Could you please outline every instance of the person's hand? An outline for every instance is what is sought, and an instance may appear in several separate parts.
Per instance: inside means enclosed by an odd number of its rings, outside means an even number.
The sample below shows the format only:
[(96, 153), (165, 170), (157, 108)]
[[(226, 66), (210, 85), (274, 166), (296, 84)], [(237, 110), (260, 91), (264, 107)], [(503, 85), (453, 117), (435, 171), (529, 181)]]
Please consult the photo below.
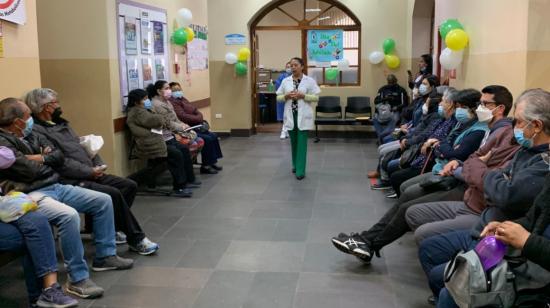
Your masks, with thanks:
[(30, 160), (34, 161), (38, 163), (43, 164), (44, 160), (43, 156), (40, 154), (37, 154), (33, 155), (25, 155), (26, 158)]
[(296, 92), (296, 99), (303, 99), (305, 98), (305, 94), (300, 92)]
[(428, 149), (430, 148), (430, 144), (426, 142), (426, 144), (425, 142), (421, 148), (421, 154), (426, 155), (427, 155)]
[(182, 138), (182, 136), (178, 134), (174, 134), (174, 138), (175, 136), (176, 141), (180, 142)]
[(430, 146), (434, 145), (434, 144), (439, 142), (439, 140), (435, 138), (431, 138), (427, 140), (426, 143), (429, 143)]
[(530, 235), (530, 232), (526, 230), (519, 224), (509, 221), (505, 221), (498, 226), (495, 231), (495, 238), (517, 249), (523, 249), (524, 246)]
[(440, 173), (440, 175), (445, 176), (452, 176), (454, 172), (458, 167), (459, 166), (459, 162), (457, 160), (453, 160), (446, 164)]
[(182, 130), (184, 130), (190, 127), (190, 126), (185, 123), (183, 123), (181, 124)]
[(402, 139), (400, 142), (400, 148), (402, 152), (406, 147), (406, 143), (407, 143), (406, 139)]
[(492, 155), (492, 151), (487, 152), (484, 156), (479, 157), (480, 160), (486, 164), (487, 164), (488, 160), (490, 159)]
[(41, 151), (43, 155), (46, 155), (52, 152), (52, 149), (48, 146)]
[(102, 167), (98, 166), (97, 166), (93, 168), (93, 172), (92, 177), (95, 179), (97, 179), (103, 176), (104, 174), (104, 169)]

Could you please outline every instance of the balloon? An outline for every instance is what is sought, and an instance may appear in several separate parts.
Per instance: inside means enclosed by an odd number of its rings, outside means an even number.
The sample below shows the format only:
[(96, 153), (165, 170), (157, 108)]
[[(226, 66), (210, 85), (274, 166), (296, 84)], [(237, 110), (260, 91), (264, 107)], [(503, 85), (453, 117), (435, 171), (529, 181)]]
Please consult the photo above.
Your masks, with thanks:
[(246, 64), (242, 62), (237, 62), (235, 65), (235, 71), (238, 76), (242, 76), (247, 74), (247, 71), (248, 69)]
[(506, 245), (501, 241), (496, 239), (495, 236), (486, 236), (477, 244), (474, 250), (479, 257), (484, 270), (486, 271), (492, 268), (498, 264), (503, 258), (506, 252)]
[(445, 69), (450, 70), (455, 69), (459, 66), (462, 61), (463, 55), (463, 50), (458, 51), (454, 51), (448, 48), (445, 48), (442, 52), (439, 58), (441, 66)]
[(249, 48), (244, 47), (240, 49), (239, 48), (238, 55), (238, 60), (241, 61), (247, 61), (249, 58), (251, 53)]
[(226, 53), (225, 58), (225, 62), (228, 64), (233, 64), (237, 63), (237, 57), (234, 53), (228, 52), (230, 53)]
[(195, 36), (194, 32), (191, 28), (187, 27), (183, 30), (186, 32), (187, 36), (187, 42), (191, 42), (194, 38)]
[(337, 66), (340, 71), (341, 69), (341, 71), (349, 69), (349, 60), (345, 59), (343, 59), (339, 61)]
[(383, 53), (379, 51), (374, 51), (369, 54), (369, 59), (370, 63), (374, 64), (378, 64), (382, 62), (384, 59), (384, 53)]
[(389, 54), (395, 49), (395, 42), (392, 38), (388, 38), (384, 40), (383, 44), (383, 48), (384, 54), (388, 55)]
[(181, 8), (183, 9), (178, 10), (176, 17), (176, 21), (177, 21), (179, 27), (188, 27), (190, 24), (192, 20), (192, 13), (189, 9), (185, 8)]
[(337, 78), (339, 71), (338, 69), (334, 68), (330, 68), (325, 70), (325, 78), (328, 80), (335, 80)]
[(458, 20), (454, 19), (447, 19), (440, 25), (440, 29), (439, 29), (441, 37), (444, 41), (449, 32), (455, 29), (463, 29), (463, 27)]
[(385, 60), (388, 67), (392, 69), (399, 67), (400, 63), (400, 59), (395, 55), (391, 54), (389, 55), (385, 55)]
[(187, 34), (184, 29), (185, 28), (179, 28), (173, 33), (172, 38), (173, 43), (177, 45), (185, 45), (187, 42)]
[(449, 32), (446, 37), (445, 40), (447, 47), (455, 51), (461, 50), (465, 48), (468, 43), (468, 36), (466, 32), (464, 30), (460, 29), (456, 29)]

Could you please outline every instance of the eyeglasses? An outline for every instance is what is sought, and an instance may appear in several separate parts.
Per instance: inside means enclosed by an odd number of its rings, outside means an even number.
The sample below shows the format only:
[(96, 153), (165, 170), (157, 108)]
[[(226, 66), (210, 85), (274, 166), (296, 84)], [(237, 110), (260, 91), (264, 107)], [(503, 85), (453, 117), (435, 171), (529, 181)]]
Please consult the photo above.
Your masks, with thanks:
[(496, 104), (498, 103), (494, 101), (480, 101), (479, 104), (480, 105), (484, 107), (487, 107), (488, 104), (493, 105), (497, 106), (496, 107), (500, 106)]

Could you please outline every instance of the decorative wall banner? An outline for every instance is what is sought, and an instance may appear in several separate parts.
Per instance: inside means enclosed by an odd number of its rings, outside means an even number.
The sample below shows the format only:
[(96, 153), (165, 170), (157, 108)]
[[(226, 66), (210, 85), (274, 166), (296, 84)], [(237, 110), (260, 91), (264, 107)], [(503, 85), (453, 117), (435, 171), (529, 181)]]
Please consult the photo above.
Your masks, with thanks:
[(0, 0), (0, 19), (23, 25), (26, 23), (26, 13), (25, 0)]
[(225, 45), (245, 45), (247, 44), (245, 35), (241, 34), (228, 34), (226, 35), (225, 36)]
[(339, 29), (340, 30), (308, 30), (307, 39), (307, 45), (308, 59), (321, 62), (337, 61), (343, 59), (343, 30)]

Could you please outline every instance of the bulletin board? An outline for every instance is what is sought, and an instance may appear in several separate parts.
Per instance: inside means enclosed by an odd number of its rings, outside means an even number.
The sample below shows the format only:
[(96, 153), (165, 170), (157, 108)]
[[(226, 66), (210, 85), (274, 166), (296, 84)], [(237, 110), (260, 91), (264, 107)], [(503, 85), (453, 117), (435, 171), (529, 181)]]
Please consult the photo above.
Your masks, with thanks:
[(144, 88), (158, 80), (166, 80), (170, 79), (169, 42), (166, 10), (126, 0), (117, 0), (118, 52), (119, 57), (120, 91), (122, 111), (126, 107), (128, 92), (138, 88)]

